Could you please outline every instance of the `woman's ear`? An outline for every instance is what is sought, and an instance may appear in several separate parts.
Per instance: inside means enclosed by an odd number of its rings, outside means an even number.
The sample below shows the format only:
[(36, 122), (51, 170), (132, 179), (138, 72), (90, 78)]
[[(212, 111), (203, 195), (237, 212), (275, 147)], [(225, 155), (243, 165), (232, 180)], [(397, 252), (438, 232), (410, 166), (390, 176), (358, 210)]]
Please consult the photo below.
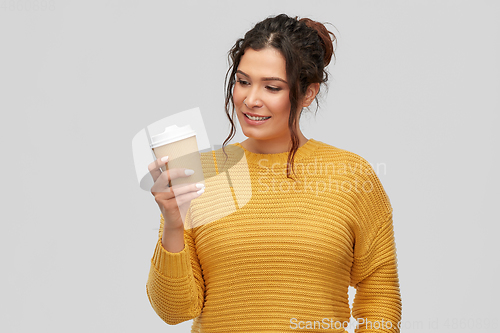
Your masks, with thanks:
[(311, 84), (310, 84), (306, 91), (306, 92), (305, 96), (303, 100), (302, 107), (308, 107), (312, 102), (315, 98), (319, 91), (320, 85), (319, 83), (313, 83)]

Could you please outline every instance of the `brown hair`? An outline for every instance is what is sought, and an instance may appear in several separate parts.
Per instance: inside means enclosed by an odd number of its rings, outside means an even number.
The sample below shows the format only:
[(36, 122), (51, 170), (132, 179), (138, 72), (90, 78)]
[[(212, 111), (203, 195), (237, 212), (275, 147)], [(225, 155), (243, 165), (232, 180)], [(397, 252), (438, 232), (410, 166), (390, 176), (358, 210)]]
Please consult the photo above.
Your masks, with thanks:
[[(228, 54), (230, 66), (226, 74), (225, 81), (226, 92), (225, 101), (225, 111), (231, 125), (231, 132), (224, 142), (223, 147), (234, 137), (236, 130), (233, 119), (234, 115), (234, 106), (232, 93), (236, 79), (235, 75), (242, 57), (247, 48), (259, 50), (269, 47), (277, 49), (285, 57), (286, 65), (287, 80), (290, 90), (289, 98), (291, 105), (288, 126), (291, 133), (292, 146), (289, 152), (287, 167), (287, 178), (291, 178), (288, 166), (293, 164), (294, 157), (298, 148), (299, 140), (296, 131), (296, 118), (299, 101), (305, 94), (310, 84), (315, 83), (326, 84), (329, 75), (326, 69), (333, 55), (335, 57), (333, 43), (337, 37), (321, 23), (305, 18), (299, 19), (290, 17), (285, 14), (281, 14), (274, 17), (270, 17), (258, 23), (245, 34), (244, 38), (238, 39)], [(316, 112), (319, 106), (317, 95), (315, 99), (317, 105)], [(229, 104), (233, 109), (229, 113)]]

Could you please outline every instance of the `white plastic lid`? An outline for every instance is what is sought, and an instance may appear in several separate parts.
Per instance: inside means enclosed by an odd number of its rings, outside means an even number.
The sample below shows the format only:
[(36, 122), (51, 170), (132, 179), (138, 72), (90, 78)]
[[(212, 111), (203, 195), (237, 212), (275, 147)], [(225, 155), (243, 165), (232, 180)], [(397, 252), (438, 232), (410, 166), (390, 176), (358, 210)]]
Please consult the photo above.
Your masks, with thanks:
[(151, 148), (154, 148), (190, 137), (196, 135), (195, 131), (188, 125), (181, 127), (176, 126), (178, 125), (173, 125), (166, 128), (164, 132), (157, 135), (151, 137)]

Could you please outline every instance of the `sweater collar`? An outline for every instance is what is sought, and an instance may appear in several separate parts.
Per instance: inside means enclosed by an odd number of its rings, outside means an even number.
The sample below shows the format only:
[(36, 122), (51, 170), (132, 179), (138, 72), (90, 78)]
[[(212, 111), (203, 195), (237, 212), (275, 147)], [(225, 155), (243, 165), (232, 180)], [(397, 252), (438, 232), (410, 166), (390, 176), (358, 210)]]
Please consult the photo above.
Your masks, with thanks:
[[(247, 150), (239, 143), (235, 143), (231, 145), (239, 147), (245, 152), (246, 159), (248, 164), (271, 165), (277, 163), (286, 165), (289, 152), (276, 153), (272, 154), (264, 154), (254, 153)], [(294, 163), (299, 161), (305, 159), (313, 154), (316, 149), (321, 145), (321, 142), (310, 138), (305, 144), (298, 148), (295, 154), (294, 159)]]

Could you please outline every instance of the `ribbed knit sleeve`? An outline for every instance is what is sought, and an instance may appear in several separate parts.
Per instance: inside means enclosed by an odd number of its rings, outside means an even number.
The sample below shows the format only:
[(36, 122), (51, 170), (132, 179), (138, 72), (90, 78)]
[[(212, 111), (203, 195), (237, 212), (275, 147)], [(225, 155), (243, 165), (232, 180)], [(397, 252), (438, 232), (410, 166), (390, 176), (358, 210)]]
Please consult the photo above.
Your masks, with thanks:
[(358, 228), (356, 236), (353, 265), (351, 271), (351, 285), (357, 289), (353, 305), (352, 314), (358, 321), (359, 325), (355, 332), (399, 332), (398, 323), (400, 322), (402, 305), (398, 278), (396, 248), (393, 229), (392, 208), (389, 199), (372, 167), (363, 159), (361, 163), (364, 171), (361, 176), (364, 183), (363, 190), (358, 192), (357, 201)]
[[(151, 266), (146, 287), (148, 298), (153, 308), (160, 318), (168, 324), (173, 325), (195, 318), (200, 314), (204, 304), (205, 285), (192, 234), (192, 229), (184, 230), (184, 249), (178, 253), (172, 253), (165, 250), (161, 242), (164, 223), (163, 215), (160, 219), (160, 225), (159, 236), (151, 262)], [(188, 210), (188, 219), (190, 215)]]

